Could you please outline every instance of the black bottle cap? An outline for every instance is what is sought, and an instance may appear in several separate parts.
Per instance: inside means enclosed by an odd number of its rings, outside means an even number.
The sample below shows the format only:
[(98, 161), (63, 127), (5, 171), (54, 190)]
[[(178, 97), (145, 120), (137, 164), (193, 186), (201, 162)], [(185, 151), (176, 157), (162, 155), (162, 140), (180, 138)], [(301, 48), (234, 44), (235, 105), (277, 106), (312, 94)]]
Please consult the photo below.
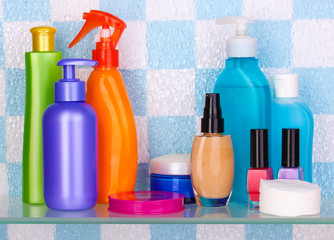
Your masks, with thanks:
[(251, 168), (267, 168), (269, 167), (268, 160), (268, 130), (266, 129), (251, 129), (251, 160), (250, 164)]
[(203, 118), (201, 120), (201, 132), (204, 133), (223, 133), (224, 131), (224, 120), (222, 117), (221, 109), (220, 104), (220, 95), (217, 93), (207, 93), (206, 96), (205, 101), (205, 105), (203, 114)]
[(282, 129), (282, 166), (285, 167), (289, 167), (293, 168), (295, 167), (299, 167), (299, 157), (300, 148), (299, 150), (300, 144), (299, 129)]

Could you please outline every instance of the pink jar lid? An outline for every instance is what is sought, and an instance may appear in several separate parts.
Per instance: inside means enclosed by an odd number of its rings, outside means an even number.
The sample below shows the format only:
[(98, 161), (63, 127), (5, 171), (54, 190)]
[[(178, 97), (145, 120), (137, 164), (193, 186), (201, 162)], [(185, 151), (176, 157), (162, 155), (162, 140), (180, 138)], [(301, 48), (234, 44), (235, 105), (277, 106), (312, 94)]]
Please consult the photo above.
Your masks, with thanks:
[(127, 214), (150, 215), (162, 214), (166, 214), (178, 212), (184, 210), (184, 195), (179, 193), (159, 191), (131, 191), (127, 192), (117, 193), (109, 195), (109, 206), (108, 210), (113, 212)]

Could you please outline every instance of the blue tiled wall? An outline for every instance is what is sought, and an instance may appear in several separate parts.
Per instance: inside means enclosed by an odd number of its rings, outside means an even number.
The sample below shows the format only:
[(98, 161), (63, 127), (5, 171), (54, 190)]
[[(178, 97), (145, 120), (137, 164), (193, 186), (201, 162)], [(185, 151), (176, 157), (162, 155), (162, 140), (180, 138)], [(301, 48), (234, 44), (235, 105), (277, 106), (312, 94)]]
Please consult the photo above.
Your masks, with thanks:
[[(299, 74), (300, 95), (309, 105), (314, 115), (315, 125), (313, 164), (314, 182), (320, 185), (323, 196), (334, 196), (333, 182), (334, 168), (334, 80), (334, 4), (332, 0), (284, 0), (280, 1), (254, 0), (168, 0), (83, 0), (79, 1), (37, 0), (1, 0), (0, 9), (0, 170), (6, 173), (5, 177), (0, 178), (0, 189), (8, 189), (9, 196), (21, 196), (22, 169), (21, 157), (23, 132), (25, 85), (24, 52), (31, 50), (31, 41), (30, 28), (39, 25), (51, 25), (57, 28), (56, 39), (56, 50), (62, 51), (64, 57), (91, 58), (91, 50), (95, 48), (94, 38), (96, 29), (71, 49), (67, 49), (69, 44), (83, 25), (82, 12), (88, 11), (92, 8), (107, 11), (125, 20), (128, 26), (119, 43), (121, 70), (136, 119), (140, 153), (137, 178), (136, 190), (145, 190), (149, 188), (148, 168), (150, 159), (168, 153), (190, 153), (192, 140), (197, 128), (196, 123), (203, 112), (204, 94), (213, 90), (214, 83), (224, 66), (225, 46), (226, 39), (233, 35), (234, 29), (230, 26), (216, 26), (215, 20), (224, 16), (243, 15), (251, 17), (256, 21), (247, 28), (250, 36), (258, 38), (258, 57), (262, 68), (270, 81), (273, 74), (281, 72), (293, 72)], [(115, 234), (109, 232), (110, 228), (97, 225), (59, 225), (49, 226), (46, 231), (42, 226), (31, 229), (16, 225), (17, 231), (13, 231), (10, 225), (0, 225), (0, 239), (16, 239), (27, 231), (34, 238), (43, 238), (45, 231), (51, 232), (51, 239), (87, 239), (100, 238), (105, 239), (111, 236), (117, 239), (204, 239), (207, 233), (220, 239), (233, 239), (236, 233), (243, 239), (298, 239), (303, 228), (290, 225), (249, 225), (229, 226), (183, 225), (132, 225), (123, 230), (117, 231), (118, 227), (112, 228)], [(89, 77), (89, 70), (81, 68), (77, 70), (83, 81)], [(171, 79), (161, 78), (172, 75)], [(160, 99), (163, 104), (155, 99)]]

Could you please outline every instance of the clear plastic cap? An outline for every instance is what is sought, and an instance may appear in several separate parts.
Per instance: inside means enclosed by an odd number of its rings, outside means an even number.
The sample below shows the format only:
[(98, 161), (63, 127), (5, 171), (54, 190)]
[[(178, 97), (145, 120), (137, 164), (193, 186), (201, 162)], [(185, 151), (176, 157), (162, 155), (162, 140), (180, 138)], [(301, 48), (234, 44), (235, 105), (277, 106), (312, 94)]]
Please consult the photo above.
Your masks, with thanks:
[(99, 27), (98, 30), (97, 34), (95, 35), (94, 40), (96, 42), (101, 42), (101, 38), (110, 38), (111, 34), (112, 34), (111, 29), (107, 28), (109, 29), (104, 29), (101, 27)]
[(226, 24), (236, 24), (236, 36), (227, 40), (227, 45), (226, 49), (227, 57), (257, 57), (257, 39), (251, 37), (247, 35), (247, 25), (248, 23), (252, 23), (254, 22), (251, 18), (239, 16), (234, 16), (230, 17), (226, 17), (218, 20), (215, 22), (219, 25)]
[(277, 98), (294, 98), (298, 97), (298, 74), (276, 74), (274, 78), (274, 96)]

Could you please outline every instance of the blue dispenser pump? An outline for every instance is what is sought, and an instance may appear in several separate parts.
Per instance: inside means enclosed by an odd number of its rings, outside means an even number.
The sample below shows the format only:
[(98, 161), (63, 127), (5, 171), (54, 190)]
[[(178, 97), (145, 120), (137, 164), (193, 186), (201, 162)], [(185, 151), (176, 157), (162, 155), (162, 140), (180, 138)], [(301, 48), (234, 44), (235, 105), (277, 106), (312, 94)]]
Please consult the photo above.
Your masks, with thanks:
[(83, 101), (85, 101), (85, 82), (75, 78), (75, 65), (93, 66), (97, 66), (98, 62), (96, 61), (85, 59), (63, 59), (57, 62), (57, 66), (63, 66), (63, 78), (59, 80), (60, 81), (55, 83), (55, 101), (58, 102)]
[(241, 57), (252, 57), (257, 58), (257, 39), (251, 37), (247, 35), (247, 23), (254, 23), (254, 21), (248, 17), (236, 16), (231, 17), (226, 17), (218, 20), (215, 22), (219, 25), (226, 24), (236, 24), (236, 36), (228, 39), (226, 47), (226, 53), (228, 58)]

